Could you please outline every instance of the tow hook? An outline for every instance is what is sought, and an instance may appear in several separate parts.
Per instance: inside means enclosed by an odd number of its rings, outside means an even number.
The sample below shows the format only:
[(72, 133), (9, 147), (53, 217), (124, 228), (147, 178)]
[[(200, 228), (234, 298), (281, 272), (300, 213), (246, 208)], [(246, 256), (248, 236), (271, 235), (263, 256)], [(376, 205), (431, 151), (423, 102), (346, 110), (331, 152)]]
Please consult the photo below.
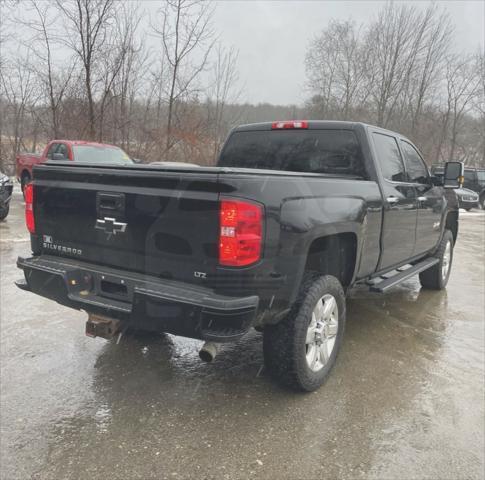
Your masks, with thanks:
[(88, 319), (86, 323), (86, 329), (85, 331), (86, 335), (93, 338), (98, 337), (109, 339), (113, 338), (120, 330), (121, 326), (120, 320), (110, 318), (95, 314), (90, 313)]
[(219, 350), (220, 345), (218, 343), (210, 342), (209, 342), (204, 343), (204, 344), (199, 352), (199, 355), (200, 359), (204, 361), (209, 363), (213, 361), (215, 358)]

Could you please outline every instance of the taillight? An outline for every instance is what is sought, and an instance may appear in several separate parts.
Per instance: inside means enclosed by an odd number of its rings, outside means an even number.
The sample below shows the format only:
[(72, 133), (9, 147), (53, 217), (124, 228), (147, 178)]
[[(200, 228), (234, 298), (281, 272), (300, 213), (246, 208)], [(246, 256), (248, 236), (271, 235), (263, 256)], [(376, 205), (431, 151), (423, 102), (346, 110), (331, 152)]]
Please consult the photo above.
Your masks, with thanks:
[(30, 233), (35, 233), (35, 221), (33, 208), (34, 198), (34, 187), (32, 183), (28, 183), (24, 188), (25, 208), (25, 217), (26, 225)]
[(308, 122), (306, 121), (278, 121), (272, 123), (272, 129), (308, 129)]
[(263, 220), (262, 207), (253, 203), (237, 200), (222, 200), (220, 203), (220, 225), (219, 248), (219, 264), (227, 266), (245, 266), (257, 262), (261, 256), (263, 225), (262, 227)]

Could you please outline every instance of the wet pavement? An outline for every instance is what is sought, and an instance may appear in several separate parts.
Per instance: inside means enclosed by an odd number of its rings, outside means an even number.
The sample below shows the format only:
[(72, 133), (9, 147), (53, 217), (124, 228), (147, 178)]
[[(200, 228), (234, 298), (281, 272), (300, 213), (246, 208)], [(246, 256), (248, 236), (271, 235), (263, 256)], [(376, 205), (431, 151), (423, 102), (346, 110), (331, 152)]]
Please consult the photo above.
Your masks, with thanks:
[(461, 215), (460, 234), (448, 289), (441, 292), (421, 291), (416, 277), (383, 296), (360, 289), (353, 291), (349, 303), (346, 335), (338, 362), (325, 386), (312, 394), (294, 394), (275, 385), (263, 369), (261, 338), (257, 332), (224, 349), (213, 364), (202, 364), (197, 356), (201, 342), (171, 336), (123, 338), (120, 343), (84, 337), (85, 315), (16, 288), (13, 283), (20, 273), (15, 266), (16, 256), (29, 254), (20, 195), (16, 193), (8, 220), (0, 224), (1, 276), (0, 296), (1, 302), (1, 479), (178, 479), (182, 478), (347, 479), (479, 479), (484, 477), (484, 421), (485, 213), (473, 212)]

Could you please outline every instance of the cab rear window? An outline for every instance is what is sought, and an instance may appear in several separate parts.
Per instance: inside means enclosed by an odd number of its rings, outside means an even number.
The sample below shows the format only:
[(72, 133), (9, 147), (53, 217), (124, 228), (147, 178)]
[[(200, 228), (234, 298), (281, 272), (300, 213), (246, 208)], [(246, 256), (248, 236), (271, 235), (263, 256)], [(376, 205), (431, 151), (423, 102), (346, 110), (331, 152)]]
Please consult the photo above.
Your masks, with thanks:
[(367, 177), (360, 145), (354, 132), (350, 130), (282, 130), (260, 131), (244, 131), (234, 132), (228, 140), (221, 154), (218, 165), (224, 167), (262, 169), (340, 175), (349, 175), (363, 178)]

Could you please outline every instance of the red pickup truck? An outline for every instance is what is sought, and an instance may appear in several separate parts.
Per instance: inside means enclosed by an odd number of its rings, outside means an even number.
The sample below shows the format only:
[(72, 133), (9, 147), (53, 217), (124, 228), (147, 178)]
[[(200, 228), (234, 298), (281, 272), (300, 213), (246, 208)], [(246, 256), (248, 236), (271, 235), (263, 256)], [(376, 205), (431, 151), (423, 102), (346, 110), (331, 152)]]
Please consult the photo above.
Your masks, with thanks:
[(95, 163), (133, 163), (129, 156), (120, 148), (112, 145), (85, 141), (65, 140), (53, 140), (47, 144), (42, 154), (23, 153), (16, 156), (16, 168), (17, 180), (21, 183), (22, 191), (24, 190), (24, 186), (32, 180), (32, 170), (33, 166), (48, 161), (71, 161)]

